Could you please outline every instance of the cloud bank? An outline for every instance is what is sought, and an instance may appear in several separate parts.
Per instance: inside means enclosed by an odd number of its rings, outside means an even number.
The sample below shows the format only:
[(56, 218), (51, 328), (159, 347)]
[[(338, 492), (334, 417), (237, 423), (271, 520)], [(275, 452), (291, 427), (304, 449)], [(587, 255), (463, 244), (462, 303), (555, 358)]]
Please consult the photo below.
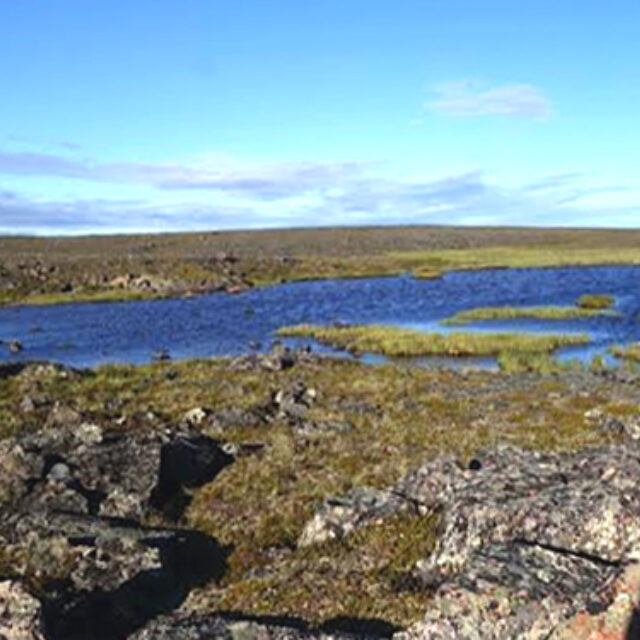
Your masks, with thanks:
[(430, 110), (441, 115), (460, 117), (501, 116), (544, 120), (552, 114), (552, 105), (548, 98), (538, 89), (529, 84), (513, 84), (486, 88), (477, 83), (469, 81), (460, 81), (437, 86), (435, 90), (435, 99), (425, 106)]
[[(253, 164), (230, 159), (187, 164), (118, 162), (105, 163), (53, 154), (8, 152), (0, 150), (0, 233), (65, 234), (338, 225), (379, 224), (485, 224), (498, 225), (635, 226), (640, 208), (640, 193), (623, 185), (593, 185), (589, 175), (573, 172), (539, 177), (528, 184), (506, 187), (480, 171), (464, 172), (436, 178), (405, 180), (385, 176), (379, 165), (358, 162)], [(77, 183), (96, 184), (102, 198), (43, 198), (11, 187), (10, 176), (63, 180), (72, 194)], [(121, 195), (125, 185), (139, 186), (145, 195), (126, 198)], [(607, 200), (617, 203), (615, 212), (607, 208)], [(9, 177), (2, 185), (2, 175)]]

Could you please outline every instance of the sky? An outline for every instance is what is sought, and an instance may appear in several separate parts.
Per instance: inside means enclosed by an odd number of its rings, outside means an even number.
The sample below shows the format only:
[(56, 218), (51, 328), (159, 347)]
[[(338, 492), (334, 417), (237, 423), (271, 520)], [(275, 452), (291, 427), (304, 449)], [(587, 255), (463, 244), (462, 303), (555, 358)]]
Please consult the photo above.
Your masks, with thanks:
[(0, 0), (0, 233), (38, 235), (379, 224), (438, 224), (639, 227), (640, 214), (640, 3), (635, 0), (501, 0), (77, 0)]

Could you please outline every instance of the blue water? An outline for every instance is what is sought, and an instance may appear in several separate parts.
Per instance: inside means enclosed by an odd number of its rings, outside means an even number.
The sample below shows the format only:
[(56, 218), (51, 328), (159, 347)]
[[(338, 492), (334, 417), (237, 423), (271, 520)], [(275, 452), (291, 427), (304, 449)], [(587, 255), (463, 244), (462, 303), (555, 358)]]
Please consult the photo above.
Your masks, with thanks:
[[(91, 366), (111, 362), (149, 362), (154, 352), (166, 348), (174, 358), (240, 354), (253, 350), (268, 350), (275, 338), (274, 331), (284, 325), (304, 323), (386, 323), (431, 330), (445, 330), (437, 322), (463, 309), (485, 306), (573, 305), (583, 293), (610, 293), (616, 296), (615, 310), (621, 315), (563, 321), (521, 320), (477, 323), (463, 326), (461, 330), (515, 330), (588, 333), (593, 340), (588, 346), (563, 350), (559, 356), (589, 359), (613, 343), (627, 343), (640, 340), (640, 267), (592, 267), (536, 269), (500, 269), (469, 272), (452, 272), (437, 280), (418, 280), (408, 276), (389, 278), (317, 281), (284, 284), (235, 295), (215, 294), (195, 298), (94, 304), (86, 303), (44, 307), (17, 307), (0, 309), (0, 360), (52, 360), (76, 366)], [(12, 339), (20, 339), (25, 349), (19, 354), (10, 354), (6, 342)]]

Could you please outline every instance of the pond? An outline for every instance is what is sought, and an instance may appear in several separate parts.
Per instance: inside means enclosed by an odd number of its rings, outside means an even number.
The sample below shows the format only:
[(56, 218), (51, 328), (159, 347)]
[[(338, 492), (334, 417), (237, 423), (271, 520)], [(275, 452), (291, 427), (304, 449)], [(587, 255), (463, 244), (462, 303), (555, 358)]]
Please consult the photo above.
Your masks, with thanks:
[[(238, 295), (214, 294), (201, 297), (113, 303), (82, 303), (54, 306), (0, 308), (0, 361), (51, 360), (74, 366), (89, 366), (118, 362), (143, 363), (151, 360), (155, 351), (166, 349), (175, 358), (241, 354), (253, 350), (268, 351), (275, 339), (274, 333), (280, 326), (304, 323), (385, 323), (427, 330), (447, 331), (438, 322), (461, 310), (483, 306), (574, 305), (579, 296), (586, 293), (614, 294), (616, 315), (558, 321), (522, 320), (476, 322), (456, 329), (461, 330), (523, 331), (588, 333), (592, 341), (589, 345), (561, 350), (558, 357), (588, 360), (595, 354), (606, 354), (607, 346), (640, 340), (640, 267), (609, 266), (535, 269), (497, 269), (448, 273), (437, 280), (421, 280), (409, 277), (327, 280), (290, 283), (249, 291)], [(19, 339), (25, 348), (20, 354), (10, 354), (6, 341)], [(481, 360), (474, 364), (491, 367), (491, 360)], [(336, 353), (313, 344), (315, 350)], [(312, 343), (298, 340), (290, 344)], [(441, 364), (441, 360), (426, 359)]]

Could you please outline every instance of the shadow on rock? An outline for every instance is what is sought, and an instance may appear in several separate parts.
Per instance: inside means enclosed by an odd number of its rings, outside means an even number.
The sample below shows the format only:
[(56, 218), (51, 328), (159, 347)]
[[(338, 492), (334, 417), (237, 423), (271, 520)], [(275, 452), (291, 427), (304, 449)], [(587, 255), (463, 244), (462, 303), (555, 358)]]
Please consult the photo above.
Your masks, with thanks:
[(321, 631), (332, 634), (337, 633), (345, 633), (353, 635), (362, 635), (368, 638), (391, 638), (400, 628), (384, 620), (373, 618), (356, 618), (340, 616), (328, 621), (321, 626)]
[(150, 502), (152, 507), (162, 512), (167, 519), (175, 522), (181, 517), (192, 499), (184, 489), (199, 487), (212, 480), (227, 466), (233, 463), (234, 457), (224, 451), (217, 440), (203, 436), (189, 438), (181, 437), (163, 445), (161, 451), (157, 484), (151, 493)]
[(15, 376), (19, 374), (26, 368), (26, 364), (22, 363), (0, 363), (0, 379), (6, 379)]
[(202, 585), (211, 580), (218, 580), (225, 574), (230, 548), (220, 546), (216, 540), (196, 531), (186, 530), (172, 531), (170, 536), (160, 536), (156, 539), (150, 538), (144, 543), (158, 550), (160, 557), (160, 567), (142, 572), (112, 591), (77, 592), (71, 589), (45, 602), (43, 609), (46, 640), (123, 640), (139, 629), (156, 616), (172, 611), (182, 603), (192, 588)]
[(281, 640), (303, 640), (322, 639), (343, 640), (355, 638), (380, 639), (391, 638), (399, 628), (384, 620), (364, 618), (338, 617), (330, 620), (318, 627), (314, 627), (301, 618), (292, 616), (264, 615), (254, 615), (235, 611), (215, 613), (211, 615), (199, 616), (169, 615), (155, 621), (131, 640), (208, 640), (212, 638), (255, 638)]
[(625, 640), (640, 640), (640, 612), (638, 609), (634, 609), (634, 611), (631, 617), (625, 636)]

